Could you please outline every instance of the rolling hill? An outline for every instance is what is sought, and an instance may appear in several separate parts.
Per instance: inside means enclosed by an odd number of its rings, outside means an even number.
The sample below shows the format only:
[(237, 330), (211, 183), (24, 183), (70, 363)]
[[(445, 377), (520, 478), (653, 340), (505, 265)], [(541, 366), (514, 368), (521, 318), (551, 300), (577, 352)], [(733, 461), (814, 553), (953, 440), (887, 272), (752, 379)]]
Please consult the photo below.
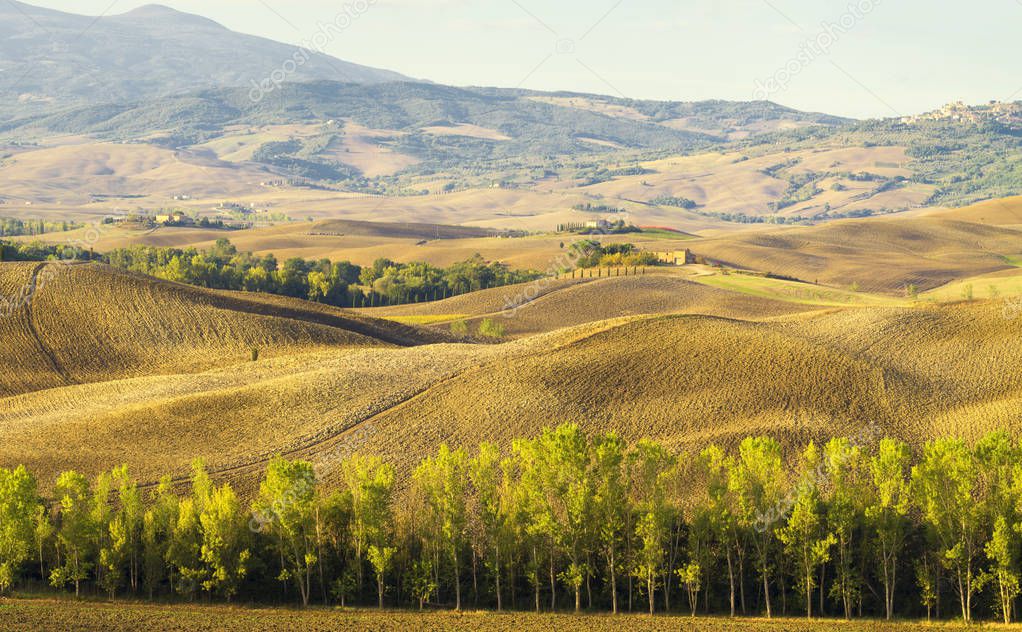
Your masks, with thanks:
[(995, 427), (1016, 430), (1022, 384), (1018, 372), (1002, 368), (1018, 365), (1020, 350), (1009, 342), (1015, 334), (994, 304), (911, 310), (862, 310), (805, 316), (760, 323), (707, 316), (637, 317), (601, 322), (496, 346), (456, 345), (304, 353), (200, 373), (62, 387), (3, 400), (0, 458), (25, 462), (43, 474), (72, 466), (91, 472), (123, 460), (147, 480), (163, 472), (184, 473), (191, 457), (205, 456), (215, 471), (248, 487), (274, 452), (310, 458), (328, 473), (339, 458), (356, 450), (380, 453), (405, 471), (441, 442), (470, 445), (484, 438), (508, 447), (513, 438), (533, 435), (545, 426), (572, 420), (593, 431), (616, 430), (629, 440), (653, 436), (675, 449), (698, 448), (710, 442), (728, 444), (750, 433), (778, 435), (788, 446), (837, 434), (855, 434), (868, 425), (915, 443), (950, 432), (972, 436)]
[(258, 295), (219, 293), (156, 280), (98, 265), (70, 265), (58, 263), (0, 263), (0, 285), (5, 297), (13, 297), (0, 321), (5, 334), (0, 365), (0, 398), (57, 387), (135, 377), (194, 372), (234, 365), (250, 360), (253, 348), (266, 358), (327, 349), (423, 344), (447, 339), (441, 332), (427, 331), (349, 314), (316, 304)]
[[(868, 426), (915, 443), (949, 431), (970, 436), (995, 427), (1015, 429), (1022, 400), (1022, 350), (1013, 342), (1018, 330), (998, 302), (830, 307), (759, 297), (702, 285), (672, 274), (561, 282), (504, 321), (518, 339), (500, 344), (454, 343), (442, 324), (427, 330), (288, 299), (210, 292), (116, 272), (98, 265), (2, 264), (3, 291), (14, 291), (51, 267), (67, 268), (47, 279), (28, 309), (0, 320), (5, 340), (0, 407), (0, 461), (26, 463), (46, 481), (69, 466), (91, 473), (124, 461), (146, 481), (168, 472), (183, 476), (192, 457), (203, 456), (220, 478), (231, 478), (247, 489), (274, 453), (313, 459), (328, 480), (337, 460), (357, 449), (381, 453), (404, 471), (441, 441), (470, 445), (483, 438), (503, 444), (564, 421), (576, 421), (592, 431), (618, 430), (628, 440), (651, 436), (676, 449), (697, 448), (711, 441), (727, 443), (750, 433), (772, 433), (791, 445), (836, 434), (853, 434)], [(501, 292), (491, 290), (417, 308), (479, 316), (501, 302)], [(262, 350), (258, 363), (250, 360), (253, 345)], [(397, 318), (397, 308), (372, 313)]]
[(520, 337), (549, 332), (562, 328), (639, 315), (679, 313), (709, 315), (752, 320), (767, 319), (816, 309), (813, 305), (792, 303), (736, 293), (697, 283), (684, 272), (649, 269), (644, 275), (578, 279), (567, 278), (547, 279), (530, 284), (490, 289), (422, 305), (409, 305), (359, 310), (364, 314), (393, 319), (403, 322), (431, 322), (435, 328), (443, 329), (455, 321), (464, 321), (472, 331), (487, 317), (504, 325), (507, 336)]
[(838, 221), (812, 227), (787, 228), (755, 233), (729, 235), (691, 242), (689, 246), (699, 255), (732, 267), (756, 270), (836, 287), (848, 288), (854, 285), (864, 291), (903, 295), (907, 286), (912, 285), (921, 290), (928, 290), (961, 278), (1009, 269), (1014, 266), (1008, 260), (1022, 251), (1022, 232), (1006, 227), (967, 222), (934, 215), (930, 217), (904, 217)]

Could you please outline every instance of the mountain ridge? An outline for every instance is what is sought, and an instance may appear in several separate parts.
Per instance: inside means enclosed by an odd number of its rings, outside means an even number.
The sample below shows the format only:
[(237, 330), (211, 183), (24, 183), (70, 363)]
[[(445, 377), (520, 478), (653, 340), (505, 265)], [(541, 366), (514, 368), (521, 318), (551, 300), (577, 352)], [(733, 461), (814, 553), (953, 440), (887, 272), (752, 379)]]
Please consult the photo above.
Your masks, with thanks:
[[(106, 16), (85, 16), (14, 2), (0, 7), (0, 96), (13, 97), (22, 107), (64, 106), (85, 102), (124, 102), (215, 87), (237, 87), (257, 85), (282, 74), (287, 82), (327, 80), (369, 84), (396, 81), (415, 81), (399, 73), (352, 63), (313, 50), (231, 30), (212, 20), (154, 3), (122, 14)], [(303, 63), (292, 63), (300, 50)]]

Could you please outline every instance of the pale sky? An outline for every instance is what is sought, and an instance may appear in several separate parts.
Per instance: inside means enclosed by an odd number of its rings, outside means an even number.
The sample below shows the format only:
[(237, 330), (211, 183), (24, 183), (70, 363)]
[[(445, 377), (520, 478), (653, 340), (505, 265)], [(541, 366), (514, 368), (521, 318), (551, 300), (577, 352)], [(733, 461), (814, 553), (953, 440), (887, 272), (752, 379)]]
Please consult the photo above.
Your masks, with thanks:
[[(1017, 33), (1022, 17), (1022, 0), (980, 0), (968, 4), (941, 0), (485, 0), (164, 0), (162, 4), (211, 18), (234, 30), (295, 44), (312, 39), (322, 23), (335, 22), (344, 11), (355, 17), (338, 20), (349, 25), (322, 51), (335, 57), (449, 85), (477, 85), (602, 93), (626, 97), (685, 101), (708, 99), (747, 100), (764, 97), (795, 108), (859, 117), (906, 115), (926, 111), (956, 99), (971, 103), (1022, 98), (1022, 40)], [(95, 15), (122, 13), (147, 3), (136, 0), (29, 0), (35, 4), (65, 11)]]

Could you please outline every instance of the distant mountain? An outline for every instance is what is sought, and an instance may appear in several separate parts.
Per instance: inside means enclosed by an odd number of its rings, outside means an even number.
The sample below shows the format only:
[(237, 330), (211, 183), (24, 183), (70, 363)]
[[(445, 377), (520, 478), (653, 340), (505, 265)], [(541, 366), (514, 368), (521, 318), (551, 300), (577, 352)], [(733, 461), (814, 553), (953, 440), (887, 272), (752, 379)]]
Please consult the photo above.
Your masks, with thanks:
[[(352, 122), (370, 129), (387, 131), (376, 141), (419, 160), (419, 172), (456, 167), (482, 168), (482, 162), (494, 160), (556, 161), (556, 157), (635, 152), (680, 152), (718, 147), (736, 135), (766, 134), (776, 129), (841, 125), (848, 121), (830, 116), (799, 112), (767, 102), (740, 103), (719, 101), (693, 103), (640, 101), (573, 93), (549, 93), (491, 88), (460, 88), (427, 83), (400, 82), (369, 85), (321, 81), (284, 85), (267, 98), (253, 101), (249, 88), (220, 88), (127, 103), (90, 104), (0, 117), (0, 139), (21, 140), (54, 134), (82, 134), (113, 141), (153, 143), (178, 148), (199, 144), (222, 136), (235, 126), (255, 126)], [(321, 149), (334, 147), (343, 134), (339, 127), (326, 125), (320, 139), (304, 143), (300, 159), (316, 161)], [(457, 133), (463, 124), (491, 131), (497, 136), (487, 138)], [(451, 134), (436, 134), (437, 130), (451, 130)]]
[[(362, 66), (310, 51), (306, 59), (298, 47), (232, 31), (211, 20), (158, 5), (148, 5), (120, 15), (97, 18), (46, 9), (11, 0), (0, 1), (0, 100), (16, 99), (22, 106), (67, 104), (75, 102), (125, 102), (212, 87), (251, 87), (272, 77), (290, 82), (325, 80), (365, 84), (411, 80), (398, 73)], [(304, 63), (291, 64), (297, 52)]]

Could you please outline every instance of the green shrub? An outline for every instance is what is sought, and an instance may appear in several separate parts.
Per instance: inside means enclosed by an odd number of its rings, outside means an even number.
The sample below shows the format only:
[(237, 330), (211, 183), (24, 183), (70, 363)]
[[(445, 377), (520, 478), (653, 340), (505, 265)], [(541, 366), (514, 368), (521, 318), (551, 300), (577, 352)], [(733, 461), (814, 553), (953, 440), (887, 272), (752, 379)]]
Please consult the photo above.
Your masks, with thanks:
[(494, 320), (487, 318), (480, 323), (478, 333), (482, 336), (492, 338), (502, 338), (505, 334), (505, 328), (503, 324), (494, 321)]

